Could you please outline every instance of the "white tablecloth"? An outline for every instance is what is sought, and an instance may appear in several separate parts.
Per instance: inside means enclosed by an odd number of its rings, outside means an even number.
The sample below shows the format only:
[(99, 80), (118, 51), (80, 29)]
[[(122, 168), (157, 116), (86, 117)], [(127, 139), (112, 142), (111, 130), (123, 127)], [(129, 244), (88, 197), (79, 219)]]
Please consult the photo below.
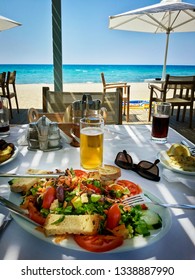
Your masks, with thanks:
[[(152, 244), (142, 248), (121, 253), (116, 253), (96, 254), (85, 252), (81, 252), (56, 246), (39, 239), (30, 234), (22, 228), (14, 221), (11, 222), (4, 233), (0, 237), (0, 259), (64, 259), (135, 259), (159, 259), (163, 260), (176, 259), (195, 259), (195, 214), (194, 210), (171, 209), (172, 225), (169, 231), (163, 238)], [(125, 149), (130, 153), (135, 163), (137, 163), (141, 160), (155, 161), (159, 151), (168, 149), (172, 143), (179, 143), (184, 138), (189, 144), (189, 141), (172, 129), (169, 129), (168, 142), (163, 145), (157, 144), (151, 141), (150, 137), (151, 125), (122, 125), (120, 126), (108, 126), (105, 128), (104, 151), (104, 163), (110, 164), (114, 164), (114, 160), (117, 153)], [(22, 145), (21, 137), (25, 134), (26, 126), (12, 126), (10, 136), (5, 139), (18, 145), (19, 152), (16, 158), (9, 163), (0, 167), (0, 172), (23, 173), (29, 168), (37, 168), (53, 170), (57, 168), (64, 170), (68, 167), (80, 168), (79, 157), (79, 148), (75, 148), (64, 142), (62, 150), (48, 152), (36, 151), (29, 151), (26, 146)], [(180, 182), (176, 182), (170, 183), (162, 177), (163, 165), (159, 164), (161, 179), (158, 183), (144, 179), (134, 172), (122, 170), (122, 174), (121, 178), (127, 178), (132, 181), (141, 185), (142, 188), (153, 194), (163, 201), (173, 203), (182, 203), (195, 204), (195, 188), (190, 188)], [(0, 195), (9, 198), (9, 188), (7, 184), (7, 178), (0, 178)], [(6, 214), (7, 210), (0, 206), (0, 212)], [(176, 178), (179, 174), (175, 173)], [(195, 177), (191, 176), (192, 181)]]

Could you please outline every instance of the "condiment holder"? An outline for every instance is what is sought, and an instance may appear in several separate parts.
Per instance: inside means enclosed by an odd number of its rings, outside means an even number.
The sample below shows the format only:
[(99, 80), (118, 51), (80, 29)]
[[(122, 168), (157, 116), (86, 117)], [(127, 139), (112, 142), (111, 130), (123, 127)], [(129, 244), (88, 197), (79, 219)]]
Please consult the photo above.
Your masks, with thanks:
[(46, 116), (43, 116), (36, 122), (29, 123), (29, 127), (27, 133), (28, 150), (35, 150), (39, 149), (43, 151), (49, 151), (61, 149), (60, 134), (60, 130), (59, 130), (57, 122), (52, 122), (47, 119)]

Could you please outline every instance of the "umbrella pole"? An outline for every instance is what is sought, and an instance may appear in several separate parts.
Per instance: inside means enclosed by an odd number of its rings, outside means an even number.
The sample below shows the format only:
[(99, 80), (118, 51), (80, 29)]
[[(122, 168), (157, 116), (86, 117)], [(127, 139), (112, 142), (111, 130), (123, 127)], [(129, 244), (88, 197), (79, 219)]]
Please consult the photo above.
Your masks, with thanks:
[(62, 52), (62, 40), (61, 21), (61, 0), (52, 0), (52, 19), (53, 47), (53, 54), (54, 74), (54, 90), (57, 91), (63, 91), (63, 81)]
[(167, 57), (168, 51), (169, 39), (170, 31), (167, 31), (166, 36), (167, 34), (166, 39), (166, 44), (165, 53), (164, 62), (162, 74), (162, 80), (165, 80), (166, 72)]

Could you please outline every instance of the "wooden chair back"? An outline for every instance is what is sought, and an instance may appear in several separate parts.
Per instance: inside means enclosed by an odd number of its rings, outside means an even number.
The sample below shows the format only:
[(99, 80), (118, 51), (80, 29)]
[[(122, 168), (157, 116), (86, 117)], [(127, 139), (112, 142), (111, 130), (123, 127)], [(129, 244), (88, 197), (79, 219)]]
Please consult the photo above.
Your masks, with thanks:
[[(82, 97), (85, 92), (60, 92), (50, 91), (48, 87), (43, 87), (43, 112), (52, 113), (57, 112), (64, 113), (65, 117), (65, 122), (70, 122), (71, 106), (74, 101), (78, 100), (82, 100)], [(101, 101), (101, 105), (107, 109), (107, 113), (106, 122), (108, 124), (122, 124), (122, 88), (121, 90), (120, 88), (113, 92), (106, 93), (106, 95), (101, 92), (90, 92), (90, 96), (91, 95), (93, 100), (99, 99)]]
[(2, 94), (2, 96), (6, 96), (5, 81), (6, 83), (6, 72), (2, 72), (1, 74), (0, 72), (0, 85), (2, 92), (1, 96)]
[(38, 119), (44, 115), (51, 121), (53, 122), (64, 123), (65, 123), (65, 118), (64, 113), (45, 113), (41, 112), (34, 108), (30, 108), (28, 111), (28, 122), (31, 123), (29, 122), (34, 122), (38, 121)]
[(104, 78), (104, 73), (101, 73), (101, 78), (103, 86), (104, 89), (106, 85), (105, 76)]
[(101, 74), (101, 78), (103, 86), (103, 93), (106, 94), (111, 90), (121, 88), (123, 92), (122, 96), (123, 108), (123, 115), (126, 115), (126, 121), (129, 122), (129, 111), (130, 93), (130, 85), (125, 82), (107, 83), (106, 82), (105, 77), (103, 71)]
[[(172, 108), (177, 107), (177, 114), (176, 118), (177, 122), (179, 120), (180, 108), (182, 106), (184, 107), (183, 112), (182, 121), (184, 121), (186, 111), (186, 107), (189, 106), (190, 108), (190, 120), (189, 125), (190, 129), (192, 127), (193, 109), (193, 103), (195, 99), (194, 95), (195, 89), (195, 76), (172, 76), (168, 74), (167, 73), (165, 81), (161, 89), (156, 86), (151, 84), (150, 96), (149, 115), (149, 120), (150, 120), (152, 104), (153, 101), (161, 101), (168, 102), (172, 104)], [(160, 96), (158, 96), (158, 93), (160, 93)]]
[[(5, 81), (6, 89), (6, 97), (7, 97), (9, 101), (10, 111), (11, 117), (13, 117), (12, 109), (11, 98), (13, 98), (14, 96), (15, 100), (18, 114), (19, 112), (19, 108), (17, 96), (15, 81), (16, 83), (16, 71), (10, 72), (9, 70), (7, 73), (6, 83)], [(11, 87), (12, 85), (12, 89)]]

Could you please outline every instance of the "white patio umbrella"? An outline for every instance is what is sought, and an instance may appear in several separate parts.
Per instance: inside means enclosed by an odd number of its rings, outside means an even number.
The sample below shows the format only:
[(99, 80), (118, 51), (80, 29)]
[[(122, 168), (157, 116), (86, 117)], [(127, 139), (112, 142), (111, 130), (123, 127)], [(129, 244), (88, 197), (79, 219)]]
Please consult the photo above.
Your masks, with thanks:
[(166, 68), (168, 48), (169, 40), (169, 36), (171, 32), (195, 32), (195, 5), (189, 3), (185, 3), (180, 0), (163, 0), (158, 4), (152, 5), (141, 8), (134, 10), (129, 11), (124, 13), (109, 17), (109, 28), (130, 31), (144, 32), (155, 33), (166, 33), (166, 44), (164, 62), (162, 75), (162, 79), (164, 79), (166, 74)]
[(0, 17), (0, 31), (2, 31), (18, 26), (22, 25), (21, 24), (8, 18), (1, 16)]

